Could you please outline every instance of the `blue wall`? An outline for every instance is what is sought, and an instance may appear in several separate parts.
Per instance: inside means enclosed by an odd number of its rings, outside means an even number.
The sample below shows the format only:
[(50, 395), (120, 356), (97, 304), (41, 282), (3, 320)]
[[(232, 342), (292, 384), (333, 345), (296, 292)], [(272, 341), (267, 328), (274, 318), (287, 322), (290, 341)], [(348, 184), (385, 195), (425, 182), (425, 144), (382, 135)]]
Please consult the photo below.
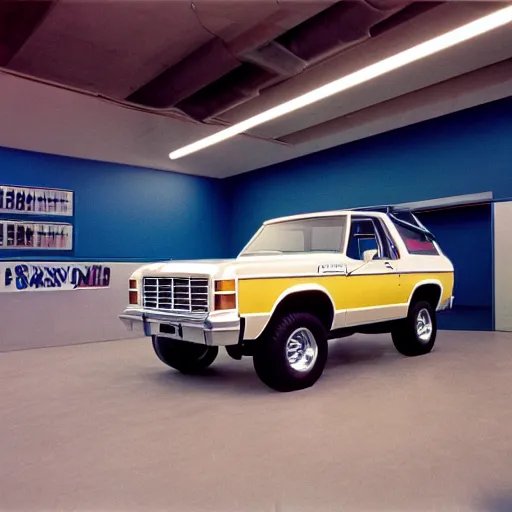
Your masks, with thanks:
[[(227, 219), (227, 202), (222, 181), (115, 164), (106, 163), (0, 148), (0, 184), (69, 189), (75, 191), (75, 212), (73, 221), (75, 228), (75, 245), (73, 253), (48, 251), (42, 253), (35, 250), (17, 251), (1, 250), (0, 258), (61, 259), (70, 257), (75, 260), (122, 261), (151, 261), (167, 259), (226, 257), (229, 251), (225, 227)], [(5, 217), (29, 220), (26, 216), (1, 215)], [(69, 222), (69, 218), (44, 218), (48, 221), (55, 220)]]
[(231, 198), (232, 239), (231, 252), (235, 255), (265, 219), (283, 215), (370, 205), (421, 200), (454, 195), (493, 191), (495, 198), (512, 197), (512, 97), (433, 120), (414, 125), (231, 178), (227, 182)]

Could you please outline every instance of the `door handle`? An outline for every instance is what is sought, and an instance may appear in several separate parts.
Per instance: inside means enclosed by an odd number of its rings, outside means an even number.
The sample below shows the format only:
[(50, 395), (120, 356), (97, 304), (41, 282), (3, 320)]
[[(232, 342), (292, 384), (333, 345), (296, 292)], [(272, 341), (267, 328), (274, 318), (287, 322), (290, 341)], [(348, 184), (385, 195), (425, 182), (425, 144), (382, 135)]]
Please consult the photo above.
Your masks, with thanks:
[(390, 263), (386, 261), (385, 263), (385, 267), (388, 269), (393, 270), (395, 270), (394, 266)]

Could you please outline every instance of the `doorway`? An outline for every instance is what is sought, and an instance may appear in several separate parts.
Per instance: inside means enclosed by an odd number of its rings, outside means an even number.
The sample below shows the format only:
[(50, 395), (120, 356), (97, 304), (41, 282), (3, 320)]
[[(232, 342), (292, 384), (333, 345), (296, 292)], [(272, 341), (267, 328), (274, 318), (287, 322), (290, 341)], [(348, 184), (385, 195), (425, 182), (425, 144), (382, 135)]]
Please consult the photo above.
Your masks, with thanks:
[(490, 203), (449, 208), (441, 208), (428, 211), (415, 212), (419, 219), (436, 237), (442, 249), (455, 265), (455, 285), (454, 290), (455, 302), (453, 311), (439, 313), (439, 328), (451, 330), (475, 330), (482, 331), (493, 330), (493, 292), (492, 207)]

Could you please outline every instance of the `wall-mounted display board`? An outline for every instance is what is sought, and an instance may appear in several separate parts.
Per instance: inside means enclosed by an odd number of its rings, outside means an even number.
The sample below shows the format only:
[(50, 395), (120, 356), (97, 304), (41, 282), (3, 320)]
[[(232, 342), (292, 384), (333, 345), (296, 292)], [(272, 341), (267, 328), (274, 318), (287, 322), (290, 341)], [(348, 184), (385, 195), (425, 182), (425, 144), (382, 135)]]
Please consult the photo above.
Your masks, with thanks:
[(111, 279), (111, 267), (99, 264), (79, 264), (60, 262), (53, 263), (49, 262), (0, 262), (0, 292), (58, 291), (67, 291), (83, 289), (100, 289), (109, 287)]
[(73, 192), (66, 190), (0, 185), (0, 213), (11, 213), (36, 215), (73, 216)]
[(0, 250), (4, 249), (21, 250), (33, 249), (42, 250), (54, 250), (69, 251), (73, 249), (73, 226), (67, 223), (39, 222), (26, 222), (0, 219)]

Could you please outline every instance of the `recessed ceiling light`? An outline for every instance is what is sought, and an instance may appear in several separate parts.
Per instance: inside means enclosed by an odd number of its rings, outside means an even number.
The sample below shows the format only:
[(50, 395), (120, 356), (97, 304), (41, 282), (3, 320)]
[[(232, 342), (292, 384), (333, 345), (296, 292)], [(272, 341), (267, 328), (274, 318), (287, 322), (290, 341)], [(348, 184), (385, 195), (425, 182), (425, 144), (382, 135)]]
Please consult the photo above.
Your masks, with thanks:
[(512, 6), (502, 9), (401, 52), (327, 84), (245, 120), (221, 131), (171, 152), (168, 156), (173, 160), (178, 159), (223, 141), (257, 126), (307, 106), (338, 93), (368, 81), (411, 63), (429, 56), (512, 22)]

